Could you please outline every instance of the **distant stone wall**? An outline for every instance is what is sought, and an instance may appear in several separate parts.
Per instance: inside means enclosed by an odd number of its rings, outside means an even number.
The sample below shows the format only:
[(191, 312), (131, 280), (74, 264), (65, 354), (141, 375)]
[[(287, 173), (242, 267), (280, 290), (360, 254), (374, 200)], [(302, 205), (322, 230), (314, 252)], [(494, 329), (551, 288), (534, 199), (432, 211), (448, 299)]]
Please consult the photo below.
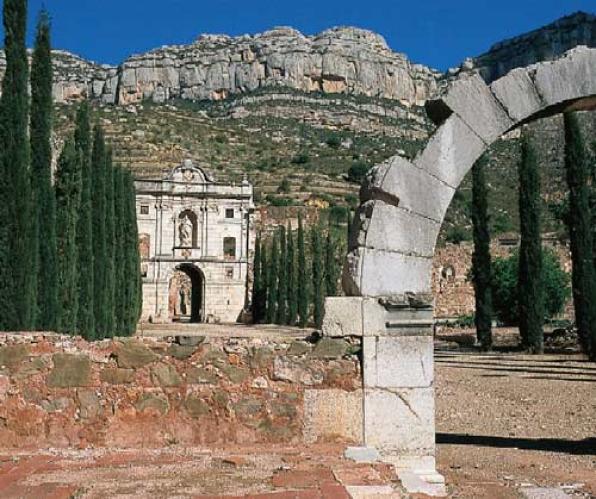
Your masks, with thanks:
[[(473, 285), (469, 277), (472, 265), (473, 243), (465, 242), (460, 244), (449, 244), (436, 250), (433, 262), (432, 282), (435, 299), (435, 317), (440, 318), (455, 318), (473, 314), (475, 309), (475, 301)], [(493, 258), (505, 257), (511, 254), (518, 247), (517, 236), (513, 236), (491, 241), (491, 253)], [(551, 239), (543, 240), (543, 245), (556, 253), (563, 269), (567, 272), (571, 273), (571, 257), (569, 247)], [(573, 315), (573, 307), (570, 299), (562, 316), (570, 319)]]
[(314, 345), (306, 341), (223, 338), (180, 338), (178, 342), (150, 339), (107, 340), (91, 344), (81, 339), (56, 335), (34, 335), (0, 334), (0, 448), (89, 447), (116, 447), (129, 448), (174, 445), (208, 445), (266, 443), (300, 443), (338, 439), (358, 443), (361, 438), (362, 414), (360, 363), (354, 352), (360, 347), (347, 341), (325, 338)]

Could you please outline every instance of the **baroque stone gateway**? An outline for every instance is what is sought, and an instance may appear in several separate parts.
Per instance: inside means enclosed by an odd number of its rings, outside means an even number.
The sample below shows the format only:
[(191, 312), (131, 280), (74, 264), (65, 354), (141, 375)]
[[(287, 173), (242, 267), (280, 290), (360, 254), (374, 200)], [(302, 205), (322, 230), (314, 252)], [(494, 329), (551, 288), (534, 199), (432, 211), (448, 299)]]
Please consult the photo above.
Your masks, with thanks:
[(411, 485), (412, 492), (424, 490), (441, 494), (443, 479), (435, 470), (434, 392), (433, 383), (433, 324), (434, 306), (431, 291), (432, 262), (440, 226), (457, 187), (480, 155), (503, 134), (539, 117), (544, 117), (568, 110), (590, 110), (596, 108), (596, 49), (578, 47), (567, 52), (559, 59), (514, 69), (488, 85), (476, 71), (463, 72), (452, 81), (441, 97), (426, 104), (428, 114), (438, 127), (425, 149), (411, 161), (397, 155), (372, 169), (361, 188), (361, 205), (355, 217), (343, 279), (344, 292), (352, 296), (326, 299), (323, 332), (329, 336), (361, 336), (363, 343), (363, 444), (379, 451), (383, 459), (394, 464), (403, 482)]
[(187, 159), (163, 180), (140, 180), (135, 183), (137, 194), (136, 200), (143, 280), (143, 302), (142, 321), (163, 322), (182, 320), (193, 322), (237, 322), (247, 303), (248, 260), (254, 245), (254, 233), (252, 229), (253, 187), (246, 179), (239, 185), (220, 184), (211, 180), (203, 170)]

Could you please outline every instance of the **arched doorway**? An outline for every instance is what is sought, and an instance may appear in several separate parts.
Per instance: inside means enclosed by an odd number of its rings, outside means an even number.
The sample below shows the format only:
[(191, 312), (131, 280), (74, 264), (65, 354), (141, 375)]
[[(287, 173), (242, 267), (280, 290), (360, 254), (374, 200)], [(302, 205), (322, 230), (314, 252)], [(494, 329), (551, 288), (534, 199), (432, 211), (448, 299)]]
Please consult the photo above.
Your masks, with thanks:
[(204, 287), (205, 282), (203, 272), (194, 265), (185, 263), (176, 267), (169, 284), (169, 315), (172, 320), (177, 321), (195, 323), (199, 323), (204, 321)]

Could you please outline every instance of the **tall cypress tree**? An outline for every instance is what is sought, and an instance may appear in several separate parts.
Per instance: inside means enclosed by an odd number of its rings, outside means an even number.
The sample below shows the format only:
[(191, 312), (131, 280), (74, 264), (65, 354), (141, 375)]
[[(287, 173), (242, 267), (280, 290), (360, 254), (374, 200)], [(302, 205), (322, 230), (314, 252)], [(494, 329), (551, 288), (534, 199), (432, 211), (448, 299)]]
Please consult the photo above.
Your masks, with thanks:
[(111, 148), (107, 148), (106, 152), (105, 181), (105, 203), (106, 215), (105, 219), (106, 241), (105, 296), (106, 321), (105, 326), (106, 335), (113, 337), (115, 333), (115, 242), (116, 231), (115, 228), (115, 202), (114, 179)]
[(25, 41), (26, 35), (27, 0), (5, 0), (3, 5), (5, 42), (6, 69), (2, 86), (2, 96), (0, 102), (1, 145), (2, 165), (0, 189), (1, 223), (0, 238), (0, 322), (4, 329), (23, 330), (31, 328), (37, 303), (36, 296), (36, 274), (30, 270), (31, 261), (37, 260), (34, 241), (32, 201), (31, 196), (30, 153), (28, 131), (29, 122), (28, 63)]
[(127, 196), (126, 184), (124, 178), (124, 173), (121, 167), (117, 166), (114, 169), (114, 185), (115, 241), (115, 280), (116, 284), (114, 297), (115, 313), (114, 333), (120, 336), (124, 335), (127, 330), (127, 308), (126, 299), (127, 295), (126, 286), (127, 277), (126, 272), (127, 267), (126, 262), (126, 234), (125, 230), (127, 217), (125, 200)]
[(577, 116), (572, 113), (565, 113), (564, 117), (565, 133), (565, 157), (566, 177), (569, 188), (569, 215), (568, 220), (573, 267), (572, 272), (572, 284), (576, 323), (582, 345), (592, 360), (596, 360), (596, 270), (594, 264), (591, 219), (589, 204), (589, 191), (587, 183), (589, 172), (588, 160)]
[(256, 238), (255, 245), (253, 272), (252, 310), (253, 320), (254, 323), (259, 323), (261, 319), (261, 298), (263, 287), (262, 281), (261, 242), (261, 237), (259, 233)]
[(307, 278), (307, 268), (305, 242), (305, 238), (302, 215), (299, 213), (298, 223), (297, 246), (298, 254), (297, 271), (298, 269), (297, 292), (297, 307), (299, 319), (298, 323), (300, 327), (305, 327), (308, 322), (309, 316)]
[(95, 334), (97, 338), (104, 338), (107, 332), (106, 328), (108, 311), (106, 305), (107, 294), (106, 283), (107, 254), (106, 241), (106, 211), (105, 198), (106, 150), (103, 132), (100, 126), (96, 125), (94, 132), (94, 136), (91, 160), (92, 186), (92, 229), (93, 255), (94, 259), (93, 266)]
[(324, 309), (324, 282), (323, 253), (321, 235), (319, 224), (312, 225), (311, 232), (312, 274), (313, 298), (313, 317), (315, 325), (319, 329), (322, 325)]
[(269, 305), (268, 306), (269, 301), (270, 267), (270, 261), (268, 255), (267, 247), (263, 239), (261, 241), (261, 276), (262, 286), (260, 306), (260, 322), (267, 321)]
[(56, 321), (58, 314), (58, 304), (56, 262), (56, 201), (51, 179), (52, 152), (51, 147), (52, 115), (53, 111), (52, 100), (52, 64), (50, 34), (50, 22), (48, 12), (42, 9), (38, 22), (31, 69), (31, 111), (30, 130), (32, 189), (35, 201), (32, 221), (36, 224), (35, 257), (30, 271), (34, 273), (37, 266), (37, 280), (36, 284), (37, 306), (35, 313), (35, 327), (39, 329), (52, 330), (56, 328)]
[(284, 225), (281, 225), (278, 230), (279, 234), (280, 254), (278, 273), (278, 301), (276, 317), (276, 323), (281, 325), (286, 324), (287, 318), (287, 280), (286, 282), (287, 258), (286, 231)]
[(266, 320), (269, 324), (274, 323), (277, 316), (278, 294), (279, 251), (278, 232), (274, 234), (269, 263), (269, 274), (268, 291), (267, 314)]
[(331, 220), (330, 219), (328, 227), (325, 248), (325, 296), (336, 296), (337, 294), (338, 268), (336, 258), (336, 247), (333, 240)]
[(540, 182), (536, 157), (528, 134), (525, 130), (522, 136), (522, 148), (519, 169), (520, 186), (519, 192), (520, 232), (521, 236), (518, 287), (519, 297), (519, 328), (523, 344), (534, 353), (543, 353), (544, 296), (542, 282), (542, 253), (540, 223)]
[(477, 340), (483, 350), (490, 350), (492, 346), (492, 305), (491, 272), (490, 238), (488, 212), (488, 194), (485, 173), (485, 169), (488, 162), (485, 154), (475, 164), (472, 169), (472, 201), (473, 205), (472, 214), (474, 246), (474, 251), (472, 257), (472, 273), (476, 304), (475, 317)]
[(288, 311), (287, 322), (290, 326), (296, 324), (298, 309), (298, 297), (296, 291), (296, 260), (294, 246), (294, 236), (291, 229), (291, 226), (288, 222), (287, 235), (287, 244), (286, 275), (287, 289), (286, 293), (288, 300)]
[(58, 331), (73, 334), (77, 331), (78, 298), (77, 279), (77, 257), (76, 232), (81, 190), (80, 158), (73, 141), (69, 139), (66, 143), (59, 160), (55, 183), (56, 201), (57, 264), (58, 274), (58, 296), (59, 304)]
[(94, 260), (92, 239), (93, 235), (92, 210), (92, 180), (91, 159), (92, 143), (88, 104), (85, 100), (76, 112), (75, 143), (81, 157), (81, 197), (77, 230), (77, 284), (79, 295), (79, 311), (77, 316), (78, 330), (86, 339), (95, 339), (94, 300)]
[(126, 197), (125, 201), (126, 205), (126, 225), (125, 229), (126, 259), (126, 280), (128, 289), (126, 301), (128, 305), (126, 334), (133, 335), (142, 310), (142, 280), (140, 270), (140, 258), (138, 242), (138, 229), (136, 217), (136, 193), (133, 178), (129, 171), (125, 171), (125, 177)]

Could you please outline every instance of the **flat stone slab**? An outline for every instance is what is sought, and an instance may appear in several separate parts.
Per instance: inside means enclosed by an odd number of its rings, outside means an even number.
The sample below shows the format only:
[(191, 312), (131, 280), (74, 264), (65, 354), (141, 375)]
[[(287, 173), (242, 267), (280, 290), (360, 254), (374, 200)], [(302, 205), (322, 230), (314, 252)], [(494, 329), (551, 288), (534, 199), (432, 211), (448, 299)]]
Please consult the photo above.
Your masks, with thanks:
[(524, 487), (519, 490), (523, 497), (529, 499), (568, 499), (571, 497), (559, 488), (547, 487)]
[(348, 447), (345, 452), (344, 455), (346, 458), (354, 461), (360, 463), (370, 463), (380, 461), (380, 454), (375, 448), (371, 447)]
[(446, 497), (447, 494), (443, 477), (441, 475), (437, 474), (433, 476), (423, 476), (410, 471), (403, 470), (398, 472), (398, 476), (401, 481), (402, 485), (409, 493), (416, 494), (423, 494), (434, 497)]
[(388, 485), (384, 486), (348, 486), (345, 488), (352, 499), (399, 499), (405, 496)]

